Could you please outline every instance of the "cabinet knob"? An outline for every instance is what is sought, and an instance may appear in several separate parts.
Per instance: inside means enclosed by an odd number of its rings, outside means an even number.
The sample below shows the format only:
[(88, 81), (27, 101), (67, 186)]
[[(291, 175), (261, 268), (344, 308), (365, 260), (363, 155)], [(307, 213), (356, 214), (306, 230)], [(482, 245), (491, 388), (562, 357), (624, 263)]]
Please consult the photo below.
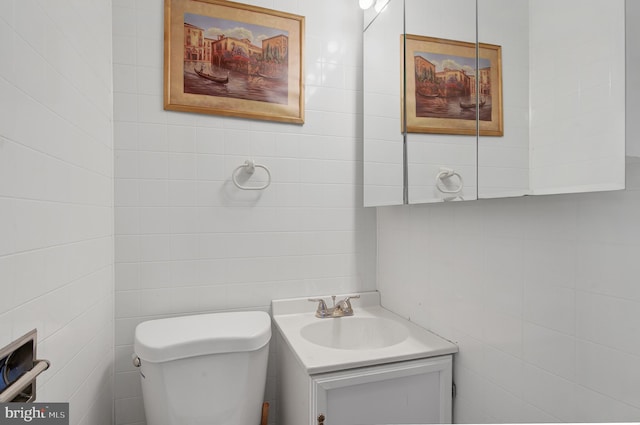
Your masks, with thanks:
[(317, 419), (318, 423), (318, 425), (324, 425), (325, 416), (322, 414), (320, 414)]

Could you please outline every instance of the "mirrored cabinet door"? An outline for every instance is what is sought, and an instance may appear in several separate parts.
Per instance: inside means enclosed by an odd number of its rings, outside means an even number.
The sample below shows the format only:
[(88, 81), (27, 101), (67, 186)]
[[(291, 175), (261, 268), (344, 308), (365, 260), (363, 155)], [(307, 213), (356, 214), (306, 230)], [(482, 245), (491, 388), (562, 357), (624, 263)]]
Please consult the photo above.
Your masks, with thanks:
[(476, 0), (405, 0), (406, 108), (407, 132), (407, 166), (408, 200), (409, 204), (434, 202), (472, 200), (477, 198), (477, 173), (476, 104), (478, 97), (476, 86)]
[(568, 193), (623, 189), (625, 180), (625, 0), (478, 0), (478, 41), (502, 45), (505, 136), (498, 138), (479, 135), (478, 148), (478, 195), (482, 198)]
[(478, 0), (478, 41), (501, 46), (501, 76), (502, 96), (503, 134), (498, 137), (479, 135), (478, 152), (478, 198), (518, 196), (530, 194), (529, 167), (529, 114), (530, 108), (529, 71), (530, 67), (529, 40), (529, 0)]
[(364, 55), (363, 60), (364, 132), (364, 206), (401, 205), (404, 199), (404, 137), (401, 119), (402, 98), (401, 93), (401, 61), (402, 55), (400, 38), (404, 31), (404, 0), (391, 0), (381, 12), (371, 16), (373, 8), (365, 15), (365, 28), (363, 34)]

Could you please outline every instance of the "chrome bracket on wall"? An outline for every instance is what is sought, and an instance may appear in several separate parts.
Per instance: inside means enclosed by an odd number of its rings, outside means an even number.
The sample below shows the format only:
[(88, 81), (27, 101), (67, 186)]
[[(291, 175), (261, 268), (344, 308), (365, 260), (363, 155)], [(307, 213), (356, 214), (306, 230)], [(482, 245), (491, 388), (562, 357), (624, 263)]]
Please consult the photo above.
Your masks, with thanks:
[(50, 366), (49, 360), (36, 360), (37, 330), (34, 329), (1, 349), (0, 350), (0, 402), (33, 402), (36, 398), (36, 377)]

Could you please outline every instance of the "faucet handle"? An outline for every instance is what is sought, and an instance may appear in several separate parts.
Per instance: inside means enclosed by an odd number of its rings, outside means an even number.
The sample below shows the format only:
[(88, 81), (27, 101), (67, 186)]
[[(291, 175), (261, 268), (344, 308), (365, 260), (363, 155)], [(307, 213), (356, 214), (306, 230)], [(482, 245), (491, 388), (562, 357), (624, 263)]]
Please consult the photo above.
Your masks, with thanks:
[(309, 298), (308, 301), (313, 302), (317, 302), (319, 303), (316, 311), (316, 316), (319, 317), (326, 317), (328, 313), (328, 311), (326, 303), (323, 298)]
[(321, 305), (325, 305), (326, 307), (326, 303), (324, 299), (320, 298), (308, 298), (308, 301), (313, 302), (319, 302), (320, 304)]
[(352, 306), (350, 302), (351, 299), (359, 299), (361, 295), (351, 295), (338, 302), (338, 307), (342, 309), (345, 313), (350, 314), (354, 313), (353, 312)]
[(351, 296), (347, 296), (343, 301), (345, 302), (349, 302), (350, 299), (359, 299), (360, 297), (360, 295), (349, 295)]

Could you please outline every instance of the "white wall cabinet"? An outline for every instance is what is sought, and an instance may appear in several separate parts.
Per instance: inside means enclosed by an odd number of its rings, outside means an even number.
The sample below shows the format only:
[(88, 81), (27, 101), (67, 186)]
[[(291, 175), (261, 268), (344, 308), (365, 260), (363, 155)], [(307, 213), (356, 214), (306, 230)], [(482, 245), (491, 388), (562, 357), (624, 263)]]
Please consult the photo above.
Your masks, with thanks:
[(452, 417), (452, 356), (449, 355), (312, 375), (308, 375), (285, 344), (279, 346), (284, 348), (279, 357), (279, 415), (281, 425), (341, 425), (418, 424), (451, 423)]
[[(583, 0), (579, 2), (548, 0), (393, 0), (375, 17), (366, 15), (363, 39), (363, 158), (364, 206), (377, 206), (441, 202), (521, 196), (620, 190), (625, 188), (625, 115), (631, 117), (636, 100), (634, 70), (625, 76), (625, 62), (633, 57), (628, 44), (625, 58), (625, 32), (635, 25), (625, 25), (625, 11), (634, 1), (616, 0)], [(403, 92), (398, 83), (398, 59), (408, 59), (401, 80), (429, 79), (437, 86), (446, 69), (457, 70), (469, 78), (469, 91), (483, 92), (486, 97), (477, 121), (453, 109), (462, 102), (475, 102), (475, 96), (425, 98), (409, 83)], [(437, 53), (423, 41), (419, 50), (397, 42), (400, 34), (475, 44), (479, 42), (501, 47), (501, 58), (488, 60), (488, 50), (481, 47), (478, 64), (472, 63), (475, 50), (455, 53), (442, 40)], [(418, 75), (413, 59), (416, 55), (431, 64), (438, 77)], [(479, 126), (480, 135), (459, 134), (459, 130), (470, 127), (474, 122)], [(461, 179), (439, 175), (442, 167), (458, 172)], [(489, 71), (489, 79), (476, 78), (476, 65)], [(425, 118), (424, 125), (404, 125), (407, 118), (417, 124)], [(503, 123), (504, 133), (495, 132), (499, 122)]]

